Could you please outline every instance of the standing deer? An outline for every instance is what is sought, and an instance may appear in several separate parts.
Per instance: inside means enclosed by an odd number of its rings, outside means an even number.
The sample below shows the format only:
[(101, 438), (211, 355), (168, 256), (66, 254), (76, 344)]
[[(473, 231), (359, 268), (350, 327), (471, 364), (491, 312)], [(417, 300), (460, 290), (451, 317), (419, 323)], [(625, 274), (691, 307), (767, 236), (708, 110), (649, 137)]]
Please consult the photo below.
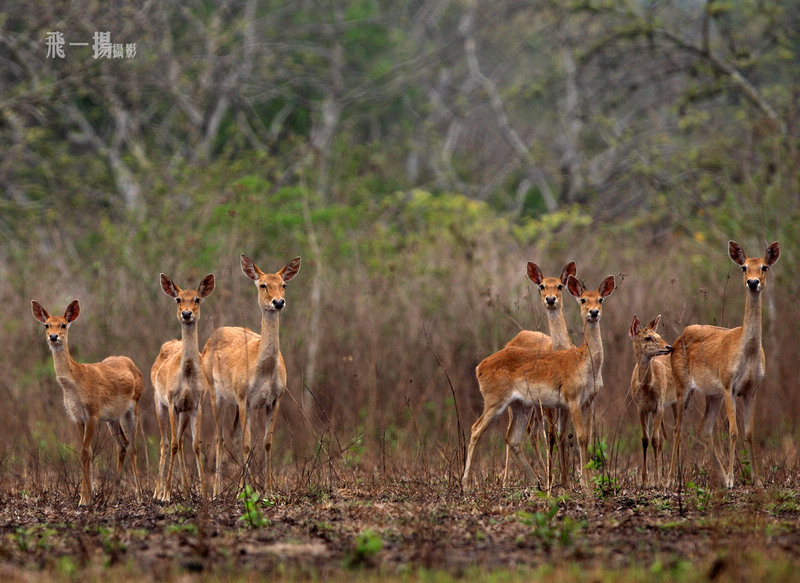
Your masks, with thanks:
[(251, 422), (257, 409), (266, 409), (264, 444), (266, 459), (266, 489), (272, 490), (271, 448), (274, 425), (281, 397), (287, 387), (287, 373), (279, 342), (279, 315), (286, 303), (285, 296), (286, 283), (296, 276), (300, 268), (300, 257), (296, 257), (276, 273), (264, 273), (243, 253), (240, 258), (242, 272), (255, 283), (258, 291), (258, 304), (261, 311), (261, 334), (239, 327), (222, 327), (214, 331), (204, 347), (203, 358), (206, 374), (211, 382), (211, 399), (216, 421), (216, 473), (214, 485), (214, 495), (220, 494), (225, 402), (238, 406), (234, 429), (238, 420), (242, 433), (242, 474), (240, 487), (244, 486), (249, 470), (251, 451)]
[(135, 435), (137, 425), (139, 401), (143, 388), (142, 374), (129, 357), (121, 356), (110, 356), (98, 363), (88, 364), (75, 362), (70, 355), (68, 345), (68, 333), (71, 323), (77, 319), (80, 313), (80, 306), (77, 299), (70, 303), (62, 317), (51, 316), (38, 302), (32, 300), (32, 311), (35, 319), (44, 324), (46, 339), (53, 355), (56, 378), (63, 391), (65, 407), (71, 419), (76, 423), (81, 441), (81, 453), (82, 475), (79, 505), (86, 506), (91, 504), (94, 491), (92, 475), (92, 441), (98, 422), (107, 422), (118, 448), (118, 454), (114, 498), (118, 496), (120, 476), (126, 458), (127, 446), (131, 446), (131, 462), (137, 497), (141, 494), (137, 465)]
[[(714, 326), (694, 325), (686, 327), (680, 337), (674, 342), (671, 363), (675, 380), (678, 405), (669, 477), (673, 480), (680, 460), (681, 426), (692, 392), (697, 390), (706, 396), (706, 407), (702, 421), (701, 440), (712, 455), (712, 461), (723, 487), (732, 488), (734, 484), (735, 445), (738, 434), (736, 415), (736, 397), (743, 397), (743, 422), (753, 483), (758, 489), (763, 487), (757, 471), (753, 440), (753, 426), (756, 395), (765, 373), (765, 356), (762, 346), (761, 294), (766, 286), (768, 269), (779, 259), (780, 247), (778, 242), (771, 243), (762, 257), (748, 258), (742, 248), (734, 241), (729, 241), (729, 255), (732, 261), (741, 267), (746, 296), (743, 325), (732, 329)], [(730, 444), (727, 468), (723, 468), (713, 437), (713, 427), (723, 401), (726, 407)]]
[[(193, 451), (197, 467), (202, 495), (206, 496), (205, 478), (201, 454), (200, 424), (202, 411), (201, 406), (208, 388), (208, 383), (202, 364), (198, 341), (198, 323), (201, 305), (206, 297), (211, 294), (215, 286), (214, 274), (209, 274), (203, 279), (196, 290), (182, 290), (168, 277), (162, 273), (159, 278), (162, 291), (176, 300), (177, 316), (182, 328), (182, 340), (171, 340), (163, 344), (151, 370), (151, 380), (154, 387), (155, 406), (161, 439), (158, 480), (154, 495), (156, 500), (170, 503), (175, 456), (179, 454), (184, 488), (188, 495), (190, 491), (190, 484), (184, 456), (183, 439), (186, 428), (190, 426)], [(170, 444), (169, 463), (167, 468), (168, 443)]]
[[(527, 276), (538, 288), (548, 321), (550, 334), (549, 336), (537, 331), (522, 330), (505, 347), (515, 346), (533, 350), (546, 351), (567, 349), (573, 347), (562, 311), (562, 292), (566, 285), (569, 275), (576, 276), (576, 264), (573, 260), (563, 268), (559, 277), (544, 277), (540, 268), (533, 262), (527, 262)], [(547, 473), (548, 490), (552, 483), (553, 451), (557, 442), (559, 451), (563, 485), (568, 484), (568, 476), (565, 437), (568, 416), (565, 410), (548, 408), (543, 410), (547, 425), (549, 440), (549, 451)], [(502, 485), (507, 486), (509, 477), (511, 452), (507, 445), (505, 466)], [(529, 434), (539, 416), (539, 408), (534, 405), (530, 423), (527, 429)], [(509, 408), (509, 427), (512, 422), (513, 414)]]
[(577, 348), (547, 352), (516, 347), (506, 347), (483, 360), (476, 369), (480, 390), (484, 399), (484, 411), (472, 427), (462, 484), (467, 488), (475, 448), (488, 426), (508, 407), (513, 413), (505, 438), (513, 456), (534, 483), (535, 478), (528, 462), (522, 454), (520, 442), (526, 430), (527, 412), (533, 406), (569, 409), (579, 447), (582, 487), (588, 488), (588, 471), (585, 467), (588, 460), (588, 432), (586, 415), (591, 402), (602, 387), (603, 345), (599, 326), (603, 302), (615, 289), (614, 276), (608, 276), (596, 291), (587, 291), (575, 276), (569, 275), (567, 282), (567, 289), (579, 302), (584, 323), (584, 344)]
[(648, 444), (652, 445), (655, 468), (655, 482), (659, 482), (661, 461), (664, 441), (663, 415), (665, 405), (672, 406), (675, 419), (677, 416), (677, 403), (675, 393), (675, 383), (668, 354), (672, 352), (672, 346), (668, 345), (656, 331), (661, 319), (661, 314), (646, 326), (641, 326), (638, 317), (634, 315), (629, 335), (632, 341), (636, 361), (631, 380), (631, 395), (637, 406), (641, 422), (643, 459), (641, 470), (641, 487), (646, 487), (648, 482), (647, 461)]

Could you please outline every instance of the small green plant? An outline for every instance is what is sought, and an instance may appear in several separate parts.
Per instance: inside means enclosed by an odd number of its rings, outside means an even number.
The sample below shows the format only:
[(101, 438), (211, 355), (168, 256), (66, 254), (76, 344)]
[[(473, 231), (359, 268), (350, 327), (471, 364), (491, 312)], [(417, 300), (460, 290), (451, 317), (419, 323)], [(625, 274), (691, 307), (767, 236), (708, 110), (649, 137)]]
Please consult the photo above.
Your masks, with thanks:
[(745, 481), (749, 481), (752, 475), (749, 457), (746, 450), (742, 449), (739, 453), (739, 459), (741, 466), (741, 478)]
[(346, 562), (348, 567), (358, 567), (363, 565), (372, 563), (375, 559), (376, 555), (383, 549), (383, 541), (379, 533), (371, 529), (367, 529), (358, 534), (355, 540), (355, 544)]
[(179, 518), (177, 523), (168, 525), (164, 530), (165, 534), (184, 534), (193, 536), (198, 534), (197, 526), (193, 523), (185, 521), (183, 518)]
[(238, 499), (242, 500), (244, 508), (239, 520), (244, 522), (250, 528), (257, 529), (269, 526), (270, 521), (262, 515), (262, 508), (274, 505), (274, 502), (263, 498), (249, 485), (245, 485), (243, 491), (238, 495)]
[(613, 496), (619, 493), (621, 489), (618, 479), (606, 474), (598, 474), (592, 476), (591, 479), (594, 485), (594, 492), (598, 498), (603, 499)]
[(708, 508), (712, 498), (710, 490), (694, 483), (689, 481), (686, 485), (686, 489), (694, 493), (696, 507), (698, 511), (703, 512)]
[[(529, 527), (530, 531), (526, 536), (537, 541), (545, 551), (549, 551), (556, 542), (566, 547), (572, 543), (574, 533), (581, 528), (581, 523), (567, 516), (557, 521), (557, 517), (561, 504), (565, 499), (560, 497), (552, 500), (546, 510), (539, 512), (529, 512), (521, 511), (517, 515), (521, 523)], [(524, 542), (524, 538), (518, 539), (518, 543)]]

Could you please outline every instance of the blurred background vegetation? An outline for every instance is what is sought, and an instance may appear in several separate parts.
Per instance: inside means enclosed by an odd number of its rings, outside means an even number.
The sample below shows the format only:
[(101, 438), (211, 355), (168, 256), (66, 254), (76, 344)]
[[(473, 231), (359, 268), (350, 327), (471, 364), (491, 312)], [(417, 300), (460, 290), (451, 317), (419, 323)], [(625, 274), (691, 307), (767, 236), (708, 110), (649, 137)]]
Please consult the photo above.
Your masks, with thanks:
[[(238, 255), (246, 252), (262, 269), (276, 271), (297, 254), (303, 258), (301, 273), (289, 286), (280, 339), (290, 378), (275, 435), (279, 472), (323, 473), (324, 460), (341, 460), (367, 471), (459, 471), (459, 443), (482, 408), (473, 367), (522, 328), (543, 329), (547, 323), (524, 270), (529, 259), (553, 276), (571, 259), (590, 288), (612, 273), (620, 284), (604, 312), (605, 386), (597, 416), (602, 433), (631, 441), (632, 464), (639, 462), (634, 410), (626, 396), (634, 360), (627, 333), (634, 312), (647, 321), (661, 312), (669, 341), (688, 323), (740, 324), (744, 302), (739, 274), (727, 256), (727, 241), (734, 238), (753, 256), (778, 239), (783, 249), (765, 295), (764, 328), (768, 372), (760, 397), (757, 437), (769, 459), (796, 462), (798, 396), (795, 370), (798, 341), (794, 270), (798, 246), (798, 111), (800, 104), (800, 14), (791, 0), (545, 0), (481, 2), (474, 0), (351, 0), (124, 2), (7, 0), (0, 4), (0, 297), (3, 307), (0, 360), (0, 458), (4, 472), (29, 471), (32, 458), (60, 459), (59, 442), (73, 443), (42, 331), (29, 314), (32, 298), (56, 314), (77, 297), (83, 309), (70, 337), (74, 358), (89, 363), (115, 352), (132, 356), (148, 380), (141, 408), (152, 454), (156, 433), (148, 371), (162, 342), (181, 333), (156, 279), (162, 270), (186, 288), (214, 271), (218, 286), (202, 311), (201, 344), (216, 325), (259, 326), (255, 291), (239, 269)], [(91, 46), (65, 46), (65, 58), (47, 58), (47, 32), (62, 31), (67, 42), (92, 43), (94, 32), (109, 31), (113, 43), (136, 43), (133, 58), (93, 59)], [(575, 344), (583, 342), (578, 312), (569, 300), (565, 310)], [(500, 445), (479, 454), (502, 464)]]

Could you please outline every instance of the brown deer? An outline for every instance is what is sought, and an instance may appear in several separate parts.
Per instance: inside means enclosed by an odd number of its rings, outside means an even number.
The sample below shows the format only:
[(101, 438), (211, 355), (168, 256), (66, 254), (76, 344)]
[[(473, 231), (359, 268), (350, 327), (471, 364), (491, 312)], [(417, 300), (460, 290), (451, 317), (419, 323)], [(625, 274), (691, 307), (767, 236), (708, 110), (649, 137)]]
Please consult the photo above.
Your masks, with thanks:
[[(753, 426), (756, 395), (765, 373), (765, 355), (762, 346), (762, 332), (761, 295), (766, 286), (768, 269), (777, 262), (780, 254), (779, 242), (770, 243), (762, 257), (748, 258), (742, 248), (734, 241), (729, 241), (729, 255), (732, 261), (741, 267), (746, 296), (743, 325), (733, 329), (703, 325), (689, 325), (673, 344), (671, 363), (676, 383), (676, 394), (678, 405), (669, 477), (672, 482), (680, 460), (681, 430), (683, 418), (693, 391), (698, 391), (706, 396), (706, 407), (701, 425), (701, 440), (711, 453), (713, 464), (723, 487), (732, 488), (734, 484), (735, 445), (738, 434), (736, 415), (736, 397), (743, 397), (743, 422), (753, 484), (758, 488), (763, 488), (757, 469), (753, 440)], [(726, 407), (730, 444), (727, 468), (723, 468), (713, 437), (713, 427), (723, 401)]]
[(264, 273), (246, 255), (241, 254), (241, 268), (244, 274), (254, 282), (258, 291), (258, 304), (261, 311), (261, 334), (239, 327), (221, 327), (214, 331), (204, 347), (203, 358), (206, 374), (211, 382), (211, 399), (216, 421), (216, 473), (214, 487), (214, 496), (220, 493), (222, 451), (224, 442), (223, 431), (226, 403), (238, 406), (234, 427), (239, 423), (242, 433), (242, 473), (240, 487), (244, 486), (249, 470), (251, 451), (251, 422), (257, 409), (266, 409), (264, 445), (266, 460), (266, 489), (272, 491), (271, 447), (274, 424), (281, 398), (287, 386), (287, 373), (279, 342), (279, 314), (286, 305), (285, 294), (286, 283), (296, 276), (300, 268), (300, 257), (296, 257), (276, 273)]
[(585, 467), (588, 460), (588, 430), (586, 424), (589, 405), (602, 386), (603, 347), (599, 324), (602, 312), (603, 300), (615, 290), (614, 276), (608, 276), (601, 284), (598, 291), (587, 291), (575, 276), (569, 275), (567, 282), (567, 289), (579, 302), (584, 323), (584, 344), (577, 348), (547, 352), (516, 347), (506, 347), (483, 360), (478, 366), (476, 372), (480, 390), (484, 399), (484, 411), (472, 427), (462, 484), (467, 488), (475, 448), (486, 429), (506, 408), (510, 408), (513, 415), (505, 438), (513, 457), (525, 471), (531, 481), (536, 482), (531, 468), (521, 451), (520, 442), (526, 430), (527, 412), (534, 406), (569, 409), (579, 448), (582, 487), (588, 488), (588, 471)]
[[(562, 311), (562, 293), (566, 285), (569, 275), (575, 276), (577, 272), (575, 262), (571, 261), (563, 268), (559, 277), (544, 277), (540, 268), (533, 262), (527, 262), (527, 276), (538, 287), (542, 304), (547, 315), (550, 334), (549, 336), (537, 331), (522, 330), (505, 347), (515, 346), (528, 349), (545, 351), (566, 349), (573, 347)], [(565, 437), (568, 414), (564, 409), (543, 409), (549, 439), (549, 451), (547, 467), (548, 492), (552, 483), (553, 451), (557, 442), (559, 451), (563, 485), (568, 484), (568, 475)], [(529, 415), (531, 422), (527, 428), (528, 432), (535, 436), (535, 427), (539, 418), (540, 409), (535, 406)], [(510, 449), (507, 445), (505, 466), (502, 485), (507, 486), (510, 472)], [(512, 421), (513, 414), (509, 408), (509, 427)]]
[(139, 400), (143, 390), (142, 374), (129, 357), (121, 356), (110, 356), (98, 363), (88, 364), (75, 362), (70, 355), (68, 345), (68, 333), (71, 323), (77, 319), (80, 313), (80, 306), (77, 299), (70, 303), (62, 317), (51, 316), (38, 302), (32, 300), (32, 311), (35, 319), (44, 324), (46, 340), (53, 355), (56, 378), (63, 391), (65, 408), (71, 419), (76, 423), (81, 441), (81, 453), (82, 475), (79, 505), (86, 506), (91, 504), (94, 491), (92, 475), (92, 441), (98, 422), (106, 422), (117, 444), (118, 452), (114, 497), (118, 496), (120, 475), (126, 458), (127, 446), (131, 446), (131, 462), (137, 498), (141, 492), (137, 466), (135, 435), (137, 425)]
[(677, 418), (677, 403), (675, 393), (675, 383), (669, 358), (672, 348), (656, 331), (661, 319), (661, 314), (646, 326), (641, 325), (636, 315), (634, 315), (629, 335), (632, 341), (636, 361), (631, 380), (631, 395), (638, 408), (641, 423), (643, 460), (641, 470), (641, 487), (646, 487), (648, 483), (647, 458), (648, 444), (653, 448), (655, 482), (659, 483), (661, 472), (660, 468), (665, 434), (663, 423), (664, 406), (671, 405)]
[[(155, 406), (161, 439), (158, 480), (154, 495), (155, 500), (166, 502), (171, 500), (172, 480), (175, 458), (179, 454), (184, 488), (188, 496), (190, 492), (190, 483), (184, 457), (183, 439), (186, 428), (190, 426), (193, 451), (197, 467), (202, 495), (206, 496), (204, 469), (201, 456), (200, 426), (202, 413), (202, 402), (208, 389), (208, 383), (202, 364), (198, 341), (198, 323), (201, 305), (215, 287), (214, 274), (209, 274), (203, 279), (196, 290), (182, 290), (168, 277), (162, 273), (159, 278), (162, 291), (176, 301), (177, 317), (181, 324), (182, 334), (181, 340), (171, 340), (163, 344), (151, 370), (151, 380), (154, 387)], [(169, 463), (167, 467), (168, 443), (169, 447)]]

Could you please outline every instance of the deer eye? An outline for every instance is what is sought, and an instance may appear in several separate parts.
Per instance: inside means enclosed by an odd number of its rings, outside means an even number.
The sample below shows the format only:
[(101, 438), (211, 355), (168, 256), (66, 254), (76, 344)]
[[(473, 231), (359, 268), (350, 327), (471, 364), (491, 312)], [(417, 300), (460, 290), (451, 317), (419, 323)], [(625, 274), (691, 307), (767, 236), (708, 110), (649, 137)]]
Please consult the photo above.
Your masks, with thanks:
[(262, 283), (259, 287), (262, 289), (267, 289), (267, 285)]
[(600, 299), (598, 300), (600, 304), (602, 304), (604, 300), (604, 298), (600, 297), (602, 298), (598, 298)]
[(741, 267), (742, 271), (745, 272), (747, 271), (747, 267), (748, 266), (744, 265), (742, 266)]
[(194, 300), (195, 304), (199, 304), (201, 303), (201, 299), (199, 298), (195, 298)]
[(49, 329), (50, 325), (51, 324), (45, 323), (44, 326), (45, 329)]
[(563, 290), (564, 287), (563, 284), (559, 284), (557, 287), (557, 288), (559, 291)]
[(181, 298), (177, 297), (179, 298), (175, 298), (176, 303), (179, 304), (181, 303)]
[(66, 329), (67, 328), (67, 324), (62, 323), (61, 326), (62, 329)]
[(284, 290), (287, 286), (285, 282), (283, 284), (282, 282), (282, 287)]
[(761, 268), (762, 272), (764, 272), (768, 271), (769, 267), (769, 266), (766, 265), (762, 265)]
[(586, 299), (584, 298), (580, 298), (580, 302), (581, 304), (585, 304), (586, 303)]
[(644, 341), (651, 342), (655, 339), (651, 336), (647, 336)]
[(540, 284), (539, 287), (540, 290), (543, 291), (544, 291), (545, 287), (544, 284)]

